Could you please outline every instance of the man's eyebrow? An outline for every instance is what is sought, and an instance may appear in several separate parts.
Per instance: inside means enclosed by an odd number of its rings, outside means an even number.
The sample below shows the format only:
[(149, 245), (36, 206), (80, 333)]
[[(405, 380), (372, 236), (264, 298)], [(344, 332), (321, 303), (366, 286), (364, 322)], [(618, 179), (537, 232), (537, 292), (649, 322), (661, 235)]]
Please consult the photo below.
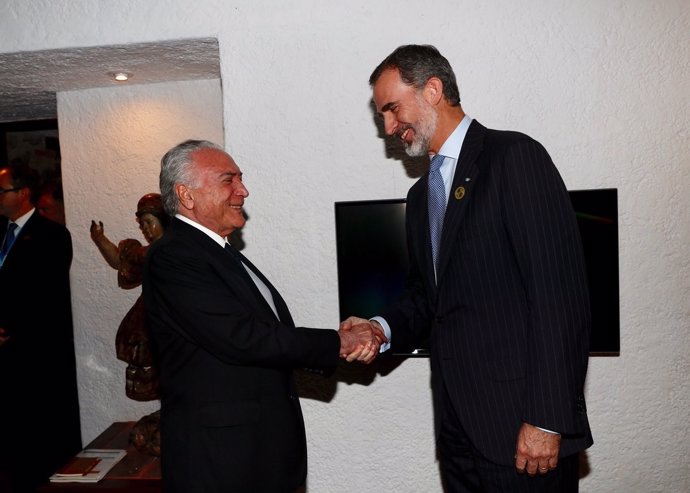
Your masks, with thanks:
[(225, 172), (221, 174), (221, 178), (229, 177), (231, 178), (238, 177), (242, 178), (243, 174), (242, 172)]
[(379, 112), (379, 114), (384, 113), (382, 112), (390, 111), (393, 106), (397, 104), (397, 101), (393, 102), (390, 102), (384, 105)]

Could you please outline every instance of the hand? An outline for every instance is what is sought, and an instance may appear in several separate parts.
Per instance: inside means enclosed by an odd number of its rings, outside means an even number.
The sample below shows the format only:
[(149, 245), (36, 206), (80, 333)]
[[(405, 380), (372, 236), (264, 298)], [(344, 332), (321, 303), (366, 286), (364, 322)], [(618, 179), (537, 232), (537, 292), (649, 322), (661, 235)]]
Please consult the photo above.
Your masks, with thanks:
[(104, 227), (102, 222), (100, 220), (97, 225), (93, 219), (91, 222), (90, 231), (91, 239), (95, 242), (104, 236)]
[(351, 351), (343, 351), (341, 348), (341, 357), (349, 362), (358, 361), (367, 364), (371, 363), (379, 353), (381, 344), (389, 342), (383, 329), (378, 322), (352, 316), (340, 323), (340, 333), (356, 330), (368, 331), (375, 340), (367, 345), (361, 345)]
[(344, 329), (342, 325), (338, 332), (341, 339), (340, 357), (350, 362), (357, 360), (366, 364), (374, 360), (379, 351), (380, 345), (377, 333), (370, 322), (368, 321), (354, 325), (348, 324)]
[(549, 433), (527, 423), (523, 423), (520, 429), (517, 440), (515, 460), (515, 465), (519, 473), (526, 472), (531, 476), (538, 473), (543, 475), (557, 467), (561, 438), (560, 434)]
[(356, 316), (352, 316), (340, 323), (339, 330), (350, 330), (354, 325), (365, 324), (370, 324), (376, 338), (377, 338), (379, 345), (389, 342), (387, 337), (385, 336), (385, 332), (382, 326), (377, 321), (373, 320), (364, 319)]
[(360, 345), (353, 351), (348, 354), (340, 355), (348, 362), (358, 361), (367, 364), (371, 363), (376, 357), (380, 350), (380, 344), (371, 326), (369, 323), (354, 326), (354, 330), (360, 330), (359, 328), (370, 333), (373, 338), (367, 345)]
[(351, 316), (345, 320), (340, 323), (339, 330), (350, 330), (354, 325), (371, 323), (368, 319), (366, 319), (354, 316)]

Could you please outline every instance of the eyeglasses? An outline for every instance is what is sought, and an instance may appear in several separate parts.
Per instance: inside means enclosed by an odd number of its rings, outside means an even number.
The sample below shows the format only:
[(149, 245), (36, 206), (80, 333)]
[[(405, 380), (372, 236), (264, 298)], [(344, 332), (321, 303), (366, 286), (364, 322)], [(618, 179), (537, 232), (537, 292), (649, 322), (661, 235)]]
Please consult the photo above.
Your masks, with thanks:
[(0, 195), (10, 192), (15, 192), (21, 190), (21, 188), (12, 188), (8, 189), (0, 188)]

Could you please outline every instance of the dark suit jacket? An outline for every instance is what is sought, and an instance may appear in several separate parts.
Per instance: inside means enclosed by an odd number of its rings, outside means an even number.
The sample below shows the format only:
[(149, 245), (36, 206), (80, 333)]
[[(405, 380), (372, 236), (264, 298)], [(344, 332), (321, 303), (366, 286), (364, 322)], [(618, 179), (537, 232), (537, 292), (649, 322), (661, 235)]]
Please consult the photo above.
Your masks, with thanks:
[(475, 121), (470, 126), (460, 152), (444, 222), (439, 258), (438, 279), (435, 283), (430, 250), (427, 204), (427, 176), (422, 177), (410, 190), (407, 199), (407, 231), (411, 268), (407, 292), (401, 303), (382, 314), (391, 326), (393, 346), (409, 347), (429, 329), (435, 418), (438, 433), (443, 405), (451, 404), (472, 442), (485, 458), (506, 465), (514, 463), (516, 439), (522, 421), (562, 433), (561, 456), (569, 455), (592, 444), (582, 391), (588, 362), (590, 316), (585, 267), (575, 216), (565, 187), (547, 152), (538, 142), (520, 133), (489, 130)]
[[(35, 211), (20, 231), (0, 270), (0, 326), (9, 332), (10, 338), (0, 349), (0, 373), (3, 377), (0, 416), (3, 430), (0, 442), (0, 468), (8, 467), (29, 484), (43, 481), (81, 449), (80, 425), (72, 326), (69, 272), (72, 256), (71, 237), (65, 227), (42, 217)], [(7, 219), (0, 216), (0, 236), (6, 232)]]
[(269, 282), (280, 320), (275, 315), (241, 265), (226, 251), (201, 231), (174, 218), (164, 236), (150, 247), (144, 274), (143, 291), (153, 344), (158, 355), (161, 380), (161, 439), (163, 480), (165, 492), (273, 492), (292, 491), (305, 481), (306, 473), (306, 444), (303, 420), (291, 370), (307, 366), (335, 367), (339, 360), (340, 339), (335, 331), (295, 327), (285, 303)]

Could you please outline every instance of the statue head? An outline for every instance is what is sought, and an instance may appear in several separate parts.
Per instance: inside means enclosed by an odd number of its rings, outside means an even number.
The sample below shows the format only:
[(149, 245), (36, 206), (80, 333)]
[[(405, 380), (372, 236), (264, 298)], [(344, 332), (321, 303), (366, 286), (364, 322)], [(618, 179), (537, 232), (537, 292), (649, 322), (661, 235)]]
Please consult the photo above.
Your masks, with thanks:
[(164, 228), (168, 226), (170, 218), (165, 211), (163, 205), (161, 195), (157, 193), (148, 193), (140, 198), (137, 205), (136, 217), (140, 218), (144, 214), (148, 213), (158, 218)]
[(138, 201), (136, 215), (141, 230), (144, 236), (149, 243), (154, 241), (162, 236), (164, 229), (170, 224), (170, 218), (165, 211), (162, 202), (161, 195), (156, 193), (150, 193), (145, 195)]

